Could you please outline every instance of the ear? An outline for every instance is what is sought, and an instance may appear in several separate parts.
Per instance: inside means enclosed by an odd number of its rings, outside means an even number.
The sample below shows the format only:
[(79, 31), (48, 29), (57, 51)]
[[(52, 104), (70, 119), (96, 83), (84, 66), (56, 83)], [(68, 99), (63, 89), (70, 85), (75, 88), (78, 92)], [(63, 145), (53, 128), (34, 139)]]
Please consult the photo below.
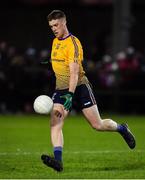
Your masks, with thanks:
[(63, 18), (62, 21), (63, 24), (66, 25), (66, 18)]
[(66, 18), (65, 20), (65, 26), (67, 23)]

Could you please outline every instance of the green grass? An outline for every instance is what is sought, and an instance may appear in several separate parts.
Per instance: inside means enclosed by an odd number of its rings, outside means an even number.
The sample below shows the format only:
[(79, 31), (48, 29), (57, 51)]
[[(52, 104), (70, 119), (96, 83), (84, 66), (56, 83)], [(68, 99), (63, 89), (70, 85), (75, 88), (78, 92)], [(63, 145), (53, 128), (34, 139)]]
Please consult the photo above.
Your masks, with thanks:
[(40, 157), (42, 153), (48, 153), (52, 154), (52, 149), (50, 141), (49, 117), (34, 115), (17, 115), (9, 116), (11, 115), (3, 116), (1, 114), (0, 119), (0, 179), (28, 179), (48, 179), (52, 178), (59, 179), (73, 179), (77, 178), (82, 179), (112, 178), (132, 179), (145, 178), (145, 116), (125, 116), (115, 115), (111, 117), (118, 122), (127, 122), (134, 133), (136, 137), (137, 145), (135, 150), (130, 150), (124, 141), (118, 133), (101, 132), (97, 132), (91, 128), (82, 116), (70, 116), (66, 121), (63, 129), (65, 142), (63, 157), (64, 163), (64, 171), (61, 173), (57, 173), (51, 169), (42, 164)]

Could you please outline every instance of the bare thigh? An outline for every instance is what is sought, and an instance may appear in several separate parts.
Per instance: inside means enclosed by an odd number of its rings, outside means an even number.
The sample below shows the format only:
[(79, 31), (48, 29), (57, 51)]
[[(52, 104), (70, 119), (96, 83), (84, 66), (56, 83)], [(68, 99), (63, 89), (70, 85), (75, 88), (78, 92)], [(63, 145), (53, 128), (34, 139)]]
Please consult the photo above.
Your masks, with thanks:
[(82, 111), (84, 115), (87, 120), (91, 125), (93, 127), (100, 126), (102, 121), (99, 113), (97, 105), (94, 105), (88, 108), (84, 108)]

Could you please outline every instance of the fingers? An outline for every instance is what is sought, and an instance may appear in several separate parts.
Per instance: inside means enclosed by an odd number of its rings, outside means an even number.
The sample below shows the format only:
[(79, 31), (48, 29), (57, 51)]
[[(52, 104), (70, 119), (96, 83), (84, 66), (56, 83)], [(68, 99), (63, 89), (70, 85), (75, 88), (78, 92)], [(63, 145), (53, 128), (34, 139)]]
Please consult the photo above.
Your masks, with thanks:
[(68, 102), (64, 107), (65, 110), (69, 111), (71, 107), (72, 106), (70, 102)]

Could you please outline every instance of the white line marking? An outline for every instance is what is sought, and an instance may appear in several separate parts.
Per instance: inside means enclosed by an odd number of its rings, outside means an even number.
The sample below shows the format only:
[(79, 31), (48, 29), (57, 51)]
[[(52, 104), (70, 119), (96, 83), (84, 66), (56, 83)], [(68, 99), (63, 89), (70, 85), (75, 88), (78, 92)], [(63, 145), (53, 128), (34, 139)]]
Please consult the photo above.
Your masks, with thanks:
[[(130, 152), (137, 153), (145, 153), (145, 150), (133, 150), (135, 151), (127, 150), (129, 151), (125, 150), (127, 151), (123, 150), (114, 151), (112, 150), (100, 150), (96, 151), (64, 151), (64, 154), (70, 154), (68, 153), (75, 154), (103, 154), (118, 153), (126, 153)], [(13, 155), (19, 156), (20, 155), (39, 155), (43, 153), (44, 152), (26, 152), (21, 151), (17, 152), (0, 152), (0, 156)]]
[[(71, 153), (76, 154), (103, 154), (106, 153), (104, 154), (115, 153), (127, 153), (132, 151), (130, 150), (120, 150), (116, 151), (112, 150), (97, 150), (95, 151), (75, 151), (71, 152)], [(134, 151), (131, 152), (144, 153), (145, 151), (145, 150), (136, 150)], [(71, 151), (66, 151), (63, 153), (70, 153), (70, 152)]]

